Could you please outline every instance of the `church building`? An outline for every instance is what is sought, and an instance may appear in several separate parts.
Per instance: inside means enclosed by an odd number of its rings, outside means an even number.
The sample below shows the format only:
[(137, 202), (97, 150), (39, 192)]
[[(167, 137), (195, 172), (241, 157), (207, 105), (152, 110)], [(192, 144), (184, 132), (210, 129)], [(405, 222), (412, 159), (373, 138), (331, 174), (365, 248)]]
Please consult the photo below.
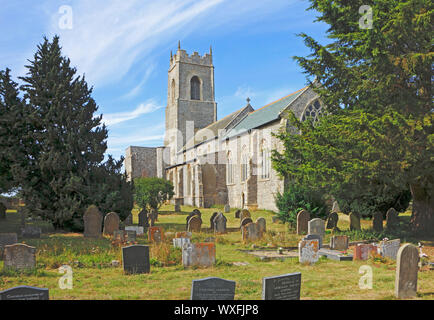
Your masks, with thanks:
[(217, 118), (217, 104), (215, 100), (214, 71), (212, 51), (201, 57), (196, 51), (190, 55), (178, 45), (178, 49), (175, 55), (171, 54), (168, 75), (168, 92), (166, 112), (166, 128), (164, 146), (154, 148), (131, 146), (126, 149), (125, 166), (129, 179), (140, 177), (160, 177), (171, 181), (174, 187), (175, 195), (173, 201), (180, 204), (208, 208), (214, 205), (229, 205), (235, 208), (262, 209), (276, 211), (275, 195), (284, 191), (285, 181), (273, 169), (271, 163), (271, 150), (282, 150), (283, 146), (281, 141), (272, 135), (280, 130), (296, 131), (287, 122), (285, 113), (290, 110), (301, 120), (308, 118), (315, 121), (321, 113), (323, 105), (318, 96), (310, 86), (301, 89), (256, 110), (251, 106), (248, 98), (245, 106), (219, 120)]

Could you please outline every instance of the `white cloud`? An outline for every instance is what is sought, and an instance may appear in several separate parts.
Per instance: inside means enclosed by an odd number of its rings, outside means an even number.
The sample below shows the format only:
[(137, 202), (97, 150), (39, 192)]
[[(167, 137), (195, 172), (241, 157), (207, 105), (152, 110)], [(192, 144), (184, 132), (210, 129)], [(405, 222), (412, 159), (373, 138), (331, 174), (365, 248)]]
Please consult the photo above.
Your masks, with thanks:
[(166, 123), (162, 122), (152, 127), (143, 128), (139, 130), (132, 130), (128, 133), (124, 133), (121, 135), (111, 135), (108, 139), (108, 143), (111, 149), (116, 149), (121, 147), (126, 147), (126, 145), (130, 145), (147, 142), (162, 142), (164, 139), (164, 132), (165, 124)]
[(141, 104), (135, 109), (133, 111), (127, 112), (112, 113), (103, 115), (103, 122), (108, 126), (135, 119), (144, 114), (152, 113), (157, 110), (162, 108), (162, 106), (157, 104), (151, 100)]

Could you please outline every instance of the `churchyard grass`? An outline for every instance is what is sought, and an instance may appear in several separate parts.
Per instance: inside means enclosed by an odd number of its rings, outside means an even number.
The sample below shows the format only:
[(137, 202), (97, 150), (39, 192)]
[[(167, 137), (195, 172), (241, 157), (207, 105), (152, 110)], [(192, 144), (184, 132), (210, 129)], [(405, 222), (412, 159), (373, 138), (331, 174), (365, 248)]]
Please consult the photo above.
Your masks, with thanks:
[[(267, 224), (267, 232), (263, 239), (254, 243), (243, 244), (239, 228), (239, 220), (234, 217), (234, 209), (226, 214), (229, 233), (221, 235), (215, 235), (209, 231), (209, 219), (214, 211), (221, 211), (221, 208), (202, 209), (202, 232), (193, 234), (193, 242), (202, 241), (210, 237), (215, 237), (216, 245), (216, 266), (207, 269), (199, 268), (184, 268), (180, 262), (181, 253), (180, 249), (173, 249), (170, 242), (151, 246), (150, 250), (151, 266), (151, 274), (125, 275), (121, 267), (115, 267), (111, 265), (112, 260), (122, 261), (121, 248), (112, 245), (110, 238), (93, 239), (83, 238), (82, 234), (72, 233), (55, 233), (46, 223), (39, 221), (30, 222), (44, 227), (41, 239), (18, 239), (20, 241), (37, 248), (37, 269), (29, 272), (20, 272), (0, 271), (0, 290), (20, 285), (50, 288), (50, 299), (109, 299), (178, 300), (189, 299), (192, 280), (213, 276), (236, 281), (235, 300), (261, 299), (262, 278), (295, 272), (302, 272), (301, 299), (394, 299), (394, 283), (396, 262), (389, 259), (372, 258), (367, 261), (347, 261), (339, 262), (322, 258), (313, 266), (299, 264), (297, 258), (263, 261), (256, 257), (240, 250), (252, 250), (253, 246), (269, 248), (275, 250), (279, 247), (295, 248), (302, 236), (296, 235), (294, 231), (288, 232), (288, 224), (272, 223), (273, 212), (259, 211), (251, 211), (253, 221), (260, 217), (265, 217)], [(185, 231), (185, 218), (194, 208), (182, 206), (182, 213), (173, 214), (173, 206), (162, 206), (156, 226), (162, 226), (165, 232)], [(432, 270), (422, 269), (418, 277), (418, 299), (434, 299), (434, 279)], [(58, 283), (62, 276), (57, 269), (64, 264), (70, 265), (73, 270), (73, 290), (60, 289)], [(371, 266), (373, 273), (373, 289), (359, 289), (359, 282), (361, 275), (358, 269), (363, 265)], [(7, 221), (0, 224), (0, 232), (16, 232), (20, 220), (16, 212), (7, 212)], [(349, 223), (346, 216), (342, 215), (337, 226), (342, 230), (348, 229)], [(369, 229), (372, 221), (362, 220), (362, 229)], [(330, 230), (326, 230), (324, 243), (328, 245), (331, 235)], [(148, 244), (147, 237), (138, 237), (136, 241), (140, 244)], [(434, 247), (434, 241), (424, 239), (425, 246)], [(138, 209), (133, 211), (133, 222), (137, 223)], [(0, 270), (3, 270), (3, 261), (0, 261)], [(240, 261), (245, 265), (232, 265)], [(364, 233), (356, 234), (352, 237), (359, 237)]]

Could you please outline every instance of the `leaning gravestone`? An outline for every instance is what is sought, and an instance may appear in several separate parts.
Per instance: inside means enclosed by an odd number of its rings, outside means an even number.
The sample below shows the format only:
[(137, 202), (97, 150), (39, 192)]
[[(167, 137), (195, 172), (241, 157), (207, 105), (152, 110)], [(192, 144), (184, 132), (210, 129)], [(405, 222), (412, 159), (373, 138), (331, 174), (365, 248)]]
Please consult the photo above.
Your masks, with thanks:
[(305, 210), (301, 210), (297, 215), (297, 234), (300, 235), (308, 233), (308, 223), (310, 219), (310, 214), (309, 212)]
[(148, 213), (145, 208), (143, 211), (142, 209), (138, 215), (138, 225), (144, 228), (145, 229), (149, 228), (149, 224)]
[(148, 238), (149, 242), (154, 243), (161, 243), (164, 239), (163, 227), (150, 227), (148, 231)]
[(313, 219), (308, 222), (308, 234), (311, 235), (318, 235), (321, 237), (321, 241), (320, 241), (322, 244), (322, 239), (324, 238), (325, 234), (325, 221), (321, 219), (317, 218)]
[(187, 231), (192, 232), (200, 232), (201, 230), (202, 220), (199, 216), (195, 215), (190, 218), (187, 225)]
[(89, 237), (96, 238), (101, 236), (102, 228), (102, 222), (103, 218), (97, 207), (94, 205), (90, 205), (92, 206), (89, 206), (85, 213), (83, 217), (84, 221), (84, 237)]
[(225, 213), (229, 213), (230, 211), (230, 205), (228, 204), (227, 203), (224, 207), (224, 211)]
[(119, 226), (120, 220), (118, 215), (114, 212), (111, 212), (107, 214), (104, 219), (104, 229), (103, 233), (107, 235), (113, 235), (113, 234), (115, 230), (119, 230)]
[(379, 233), (383, 231), (383, 215), (381, 212), (377, 212), (373, 214), (373, 229), (374, 231)]
[(39, 288), (27, 286), (19, 286), (17, 287), (11, 288), (0, 292), (0, 300), (49, 300), (49, 289), (45, 288)]
[(337, 227), (339, 218), (338, 214), (335, 212), (331, 212), (328, 217), (326, 221), (326, 229), (332, 229)]
[(395, 260), (397, 259), (397, 254), (400, 247), (400, 239), (396, 239), (394, 240), (384, 240), (380, 242), (379, 247), (380, 254), (384, 257), (388, 257), (389, 258)]
[(210, 277), (208, 278), (200, 279), (192, 281), (191, 300), (234, 300), (236, 282), (215, 277)]
[(387, 211), (386, 216), (386, 228), (389, 230), (393, 230), (397, 228), (399, 224), (398, 216), (398, 212), (393, 208), (391, 208)]
[(226, 233), (227, 219), (223, 214), (222, 212), (218, 213), (214, 219), (214, 232), (220, 234)]
[(265, 218), (261, 217), (259, 217), (256, 221), (256, 223), (259, 227), (260, 233), (262, 234), (266, 232), (266, 222)]
[(6, 209), (7, 209), (5, 205), (1, 202), (0, 203), (0, 220), (2, 220), (6, 219)]
[(122, 248), (123, 265), (124, 272), (128, 274), (134, 274), (149, 273), (150, 269), (149, 246), (139, 245), (133, 245)]
[(349, 240), (348, 236), (342, 235), (336, 236), (335, 234), (330, 240), (330, 249), (334, 250), (338, 250), (343, 251), (347, 250), (349, 246)]
[(214, 265), (216, 261), (216, 255), (215, 244), (212, 242), (208, 243), (193, 243), (185, 244), (182, 250), (182, 262), (184, 267), (196, 266), (201, 267), (210, 267)]
[(214, 219), (218, 214), (218, 212), (215, 212), (211, 215), (210, 220), (210, 230), (212, 230), (213, 232), (214, 228)]
[(18, 243), (11, 245), (6, 245), (4, 249), (4, 267), (7, 269), (15, 269), (19, 270), (26, 269), (31, 269), (35, 268), (36, 264), (36, 248), (29, 246), (25, 244)]
[(242, 227), (242, 237), (243, 241), (255, 241), (259, 240), (262, 236), (262, 234), (260, 231), (260, 226), (256, 223), (255, 223), (252, 222), (247, 224)]
[(360, 218), (359, 214), (350, 212), (349, 214), (350, 224), (350, 230), (361, 230)]
[(298, 273), (294, 273), (271, 277), (267, 277), (263, 278), (263, 282), (262, 297), (263, 300), (300, 300), (301, 282), (301, 272), (296, 272)]
[(418, 249), (414, 246), (410, 244), (406, 244), (399, 249), (397, 256), (397, 263), (395, 283), (395, 296), (398, 298), (409, 298), (417, 296), (418, 265), (419, 261), (419, 256)]
[(241, 230), (243, 227), (244, 226), (248, 224), (253, 222), (253, 220), (249, 217), (245, 217), (247, 218), (242, 219), (240, 225)]
[(317, 240), (303, 240), (299, 242), (299, 262), (302, 264), (313, 264), (317, 262), (319, 258), (319, 241)]

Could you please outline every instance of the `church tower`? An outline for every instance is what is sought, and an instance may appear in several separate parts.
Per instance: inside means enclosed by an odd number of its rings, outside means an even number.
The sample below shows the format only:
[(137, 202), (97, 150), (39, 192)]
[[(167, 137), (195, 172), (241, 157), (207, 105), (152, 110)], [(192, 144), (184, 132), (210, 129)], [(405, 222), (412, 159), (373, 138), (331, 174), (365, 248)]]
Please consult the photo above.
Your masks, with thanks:
[(168, 95), (166, 111), (166, 129), (165, 146), (170, 147), (171, 161), (173, 164), (177, 152), (181, 148), (190, 140), (197, 131), (211, 124), (217, 120), (217, 105), (215, 101), (214, 78), (214, 68), (212, 60), (212, 50), (210, 47), (210, 52), (201, 57), (196, 51), (191, 55), (181, 48), (179, 42), (177, 52), (173, 56), (171, 52), (170, 65), (168, 73)]

